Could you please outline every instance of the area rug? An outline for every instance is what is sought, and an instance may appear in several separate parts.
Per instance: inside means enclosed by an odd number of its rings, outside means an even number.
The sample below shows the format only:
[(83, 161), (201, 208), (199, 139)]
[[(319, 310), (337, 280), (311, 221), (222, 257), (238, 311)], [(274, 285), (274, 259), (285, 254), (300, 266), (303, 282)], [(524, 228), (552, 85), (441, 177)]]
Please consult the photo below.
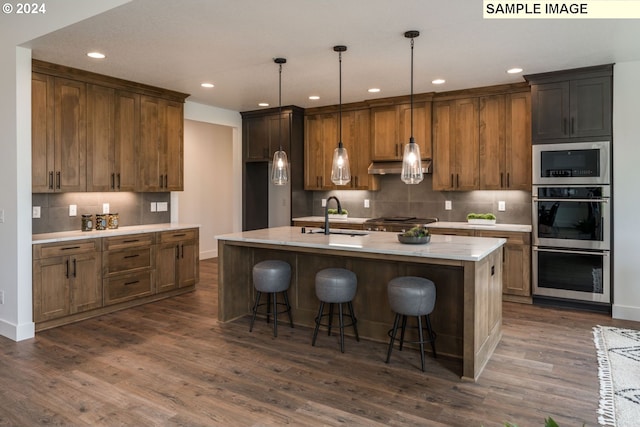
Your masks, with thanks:
[(599, 416), (598, 421), (602, 426), (623, 427), (640, 426), (640, 331), (610, 327), (596, 326), (593, 330), (599, 368), (600, 392)]

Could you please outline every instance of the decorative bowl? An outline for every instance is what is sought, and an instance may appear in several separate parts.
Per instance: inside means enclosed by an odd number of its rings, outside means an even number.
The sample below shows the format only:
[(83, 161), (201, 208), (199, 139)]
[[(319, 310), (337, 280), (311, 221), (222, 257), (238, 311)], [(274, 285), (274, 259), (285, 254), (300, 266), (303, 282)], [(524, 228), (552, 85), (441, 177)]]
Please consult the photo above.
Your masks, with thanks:
[(403, 234), (399, 234), (397, 235), (399, 243), (408, 244), (425, 244), (429, 242), (431, 237), (430, 235), (424, 236), (404, 236)]

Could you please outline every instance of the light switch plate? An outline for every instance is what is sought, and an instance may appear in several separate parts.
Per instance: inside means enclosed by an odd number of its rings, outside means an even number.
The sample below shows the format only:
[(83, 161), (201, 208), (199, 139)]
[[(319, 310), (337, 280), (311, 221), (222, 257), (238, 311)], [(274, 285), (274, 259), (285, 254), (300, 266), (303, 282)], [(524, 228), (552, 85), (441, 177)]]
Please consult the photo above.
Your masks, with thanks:
[(368, 199), (364, 199), (364, 208), (370, 208), (370, 200)]
[(41, 207), (39, 206), (33, 206), (32, 209), (32, 218), (37, 219), (37, 218), (41, 218)]
[(73, 204), (72, 204), (70, 205), (69, 206), (69, 216), (72, 217), (77, 216), (77, 205)]
[(327, 199), (321, 199), (321, 205), (322, 207), (326, 207)]
[(448, 200), (446, 201), (445, 202), (445, 210), (452, 210), (452, 202)]
[(103, 214), (107, 214), (110, 213), (110, 208), (109, 203), (103, 203)]
[(157, 202), (157, 211), (160, 212), (166, 212), (168, 209), (168, 203), (166, 202)]
[(506, 205), (505, 201), (498, 201), (498, 211), (506, 211)]
[(157, 212), (157, 203), (155, 202), (151, 202), (150, 205), (150, 211), (153, 212)]

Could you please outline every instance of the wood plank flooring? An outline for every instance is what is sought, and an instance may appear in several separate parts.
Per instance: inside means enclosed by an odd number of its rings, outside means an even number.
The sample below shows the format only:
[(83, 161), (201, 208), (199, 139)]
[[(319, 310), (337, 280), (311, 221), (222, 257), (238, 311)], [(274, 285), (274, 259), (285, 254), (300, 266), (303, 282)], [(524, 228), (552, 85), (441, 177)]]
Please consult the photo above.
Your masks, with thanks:
[(249, 317), (225, 324), (217, 322), (217, 263), (215, 259), (201, 261), (201, 280), (195, 292), (38, 333), (34, 339), (16, 343), (0, 336), (0, 426), (280, 426), (501, 426), (507, 421), (525, 426), (542, 426), (545, 417), (551, 416), (562, 426), (597, 426), (598, 388), (597, 365), (591, 327), (600, 324), (640, 329), (640, 323), (613, 320), (607, 315), (504, 303), (504, 336), (477, 384), (460, 381), (458, 374), (460, 367), (457, 361), (427, 358), (426, 373), (419, 371), (419, 353), (410, 349), (394, 352), (390, 364), (385, 364), (386, 344), (346, 337), (345, 354), (340, 353), (336, 336), (319, 335), (316, 347), (310, 346), (312, 329), (300, 327), (292, 329), (283, 321), (279, 326), (279, 336), (273, 339), (271, 326), (258, 318), (253, 333), (248, 333)]

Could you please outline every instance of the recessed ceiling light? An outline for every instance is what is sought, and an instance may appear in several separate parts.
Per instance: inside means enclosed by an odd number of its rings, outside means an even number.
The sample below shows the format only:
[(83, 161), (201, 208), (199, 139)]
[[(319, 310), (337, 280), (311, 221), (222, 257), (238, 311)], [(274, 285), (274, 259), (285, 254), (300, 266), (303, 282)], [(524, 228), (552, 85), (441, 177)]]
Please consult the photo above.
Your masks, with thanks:
[(258, 103), (258, 106), (261, 107), (268, 107), (269, 105), (270, 104), (265, 102), (262, 102)]
[(104, 59), (106, 56), (103, 54), (99, 52), (90, 52), (86, 54), (88, 56), (95, 59)]
[(514, 68), (509, 69), (508, 68), (507, 73), (512, 74), (517, 74), (522, 72), (523, 70), (523, 69), (518, 67), (514, 67)]
[(372, 93), (377, 93), (381, 91), (379, 88), (371, 88), (367, 90), (369, 91), (367, 92)]
[(214, 84), (210, 83), (203, 83), (202, 82), (201, 87), (206, 88), (213, 88), (214, 86)]
[(433, 81), (432, 79), (432, 84), (441, 85), (439, 84), (444, 84), (445, 82), (445, 80), (443, 79), (434, 79)]
[(319, 100), (320, 98), (320, 97), (316, 95), (313, 95), (309, 96), (309, 99), (312, 100)]

